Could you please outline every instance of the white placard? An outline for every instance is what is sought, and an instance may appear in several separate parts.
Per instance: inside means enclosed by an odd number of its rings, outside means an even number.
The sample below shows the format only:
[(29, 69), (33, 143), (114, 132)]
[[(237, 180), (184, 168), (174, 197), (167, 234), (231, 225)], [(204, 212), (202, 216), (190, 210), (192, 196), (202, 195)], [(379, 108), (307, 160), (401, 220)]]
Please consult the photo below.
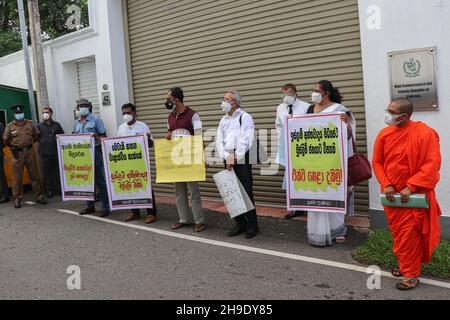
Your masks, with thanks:
[(231, 218), (233, 218), (254, 209), (255, 208), (249, 197), (247, 193), (238, 179), (234, 171), (225, 170), (212, 176), (220, 193), (226, 207), (229, 213)]

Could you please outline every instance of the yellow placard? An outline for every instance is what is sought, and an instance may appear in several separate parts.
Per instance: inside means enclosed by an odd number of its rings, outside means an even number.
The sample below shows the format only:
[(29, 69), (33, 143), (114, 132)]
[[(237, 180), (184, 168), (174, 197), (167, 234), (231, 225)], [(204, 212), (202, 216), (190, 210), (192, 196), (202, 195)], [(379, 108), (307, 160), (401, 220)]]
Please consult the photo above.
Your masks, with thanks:
[(184, 137), (171, 140), (161, 139), (155, 140), (156, 183), (188, 182), (201, 181), (206, 181), (205, 161), (202, 136), (193, 136), (189, 137)]

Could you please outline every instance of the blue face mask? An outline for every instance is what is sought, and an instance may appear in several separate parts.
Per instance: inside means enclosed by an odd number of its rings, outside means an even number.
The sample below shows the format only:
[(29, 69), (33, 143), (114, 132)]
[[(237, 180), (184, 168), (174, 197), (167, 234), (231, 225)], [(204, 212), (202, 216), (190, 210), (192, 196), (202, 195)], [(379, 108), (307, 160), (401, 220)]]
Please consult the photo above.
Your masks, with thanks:
[(80, 113), (81, 116), (85, 116), (89, 115), (89, 108), (86, 108), (84, 107), (79, 109)]
[(16, 120), (20, 121), (24, 119), (24, 113), (18, 113), (20, 114), (15, 114), (14, 116)]

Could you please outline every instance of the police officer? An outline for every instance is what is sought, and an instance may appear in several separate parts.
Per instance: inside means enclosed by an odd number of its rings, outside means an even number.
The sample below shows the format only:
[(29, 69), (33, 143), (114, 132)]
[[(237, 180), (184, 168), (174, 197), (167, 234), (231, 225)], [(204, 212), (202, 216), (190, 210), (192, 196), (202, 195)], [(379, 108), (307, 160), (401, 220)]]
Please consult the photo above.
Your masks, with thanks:
[[(92, 104), (86, 99), (83, 98), (78, 100), (76, 110), (79, 111), (80, 117), (79, 119), (75, 121), (73, 133), (78, 134), (91, 134), (95, 139), (95, 180), (100, 190), (100, 199), (102, 203), (103, 210), (99, 214), (100, 217), (107, 217), (110, 213), (106, 182), (104, 174), (103, 162), (100, 143), (99, 139), (105, 137), (106, 137), (106, 131), (103, 123), (101, 119), (92, 114)], [(95, 201), (88, 201), (86, 207), (78, 214), (82, 215), (91, 214), (96, 212), (95, 207)]]
[(15, 202), (14, 207), (16, 208), (20, 208), (23, 197), (23, 176), (24, 166), (26, 166), (29, 175), (33, 190), (37, 199), (37, 203), (43, 204), (47, 204), (42, 191), (36, 156), (33, 149), (33, 145), (39, 138), (39, 132), (32, 122), (31, 120), (24, 119), (24, 106), (20, 105), (15, 105), (10, 107), (14, 115), (15, 120), (7, 125), (3, 137), (5, 145), (9, 146), (10, 150), (13, 155), (13, 197)]

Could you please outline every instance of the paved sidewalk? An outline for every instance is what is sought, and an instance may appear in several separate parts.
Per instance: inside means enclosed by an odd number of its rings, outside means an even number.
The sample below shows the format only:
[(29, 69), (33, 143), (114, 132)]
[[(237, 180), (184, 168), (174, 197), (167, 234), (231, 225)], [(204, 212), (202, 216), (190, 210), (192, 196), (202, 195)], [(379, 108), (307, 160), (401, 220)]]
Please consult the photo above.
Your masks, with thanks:
[[(264, 206), (260, 206), (256, 206), (258, 216), (263, 217), (270, 217), (274, 218), (283, 219), (287, 212), (285, 208), (279, 208)], [(365, 233), (369, 232), (370, 225), (370, 221), (369, 217), (356, 216), (352, 217), (346, 217), (347, 225), (353, 227), (359, 231)], [(202, 200), (203, 208), (208, 209), (215, 212), (229, 214), (223, 202), (221, 202), (210, 200)], [(167, 196), (160, 196), (156, 195), (156, 204), (176, 205), (175, 198)], [(306, 217), (296, 217), (290, 220), (306, 221)]]

